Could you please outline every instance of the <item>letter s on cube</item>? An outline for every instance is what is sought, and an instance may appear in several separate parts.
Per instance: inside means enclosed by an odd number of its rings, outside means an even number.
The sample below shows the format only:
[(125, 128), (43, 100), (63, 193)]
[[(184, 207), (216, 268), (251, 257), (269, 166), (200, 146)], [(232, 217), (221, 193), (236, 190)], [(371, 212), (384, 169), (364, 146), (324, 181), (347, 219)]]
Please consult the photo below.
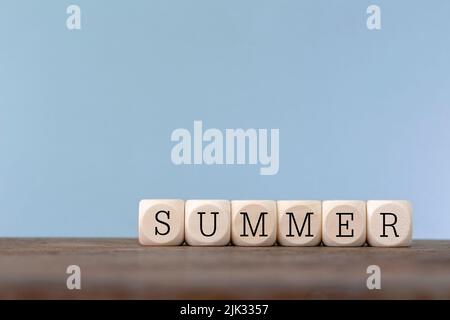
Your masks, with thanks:
[(160, 246), (174, 246), (181, 245), (184, 240), (184, 201), (176, 199), (152, 199), (150, 200), (141, 200), (139, 204), (139, 241), (141, 245)]

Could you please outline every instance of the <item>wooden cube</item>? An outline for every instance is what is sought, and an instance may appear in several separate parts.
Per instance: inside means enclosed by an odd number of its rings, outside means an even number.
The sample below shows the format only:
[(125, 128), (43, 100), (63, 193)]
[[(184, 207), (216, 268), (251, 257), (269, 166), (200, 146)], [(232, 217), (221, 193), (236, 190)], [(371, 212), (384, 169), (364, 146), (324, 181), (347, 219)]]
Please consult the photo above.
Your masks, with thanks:
[(412, 241), (412, 227), (413, 223), (412, 218), (412, 207), (409, 202), (400, 200), (398, 201), (388, 200), (384, 201), (380, 200), (372, 200), (367, 202), (367, 212), (368, 244), (372, 246), (391, 247), (395, 247), (410, 246)]
[(181, 245), (184, 240), (184, 201), (175, 199), (153, 199), (151, 200), (141, 200), (139, 204), (139, 241), (142, 245), (163, 246), (170, 246)]
[(228, 245), (230, 241), (231, 227), (230, 200), (187, 200), (185, 204), (185, 240), (187, 244), (195, 246), (223, 246)]
[(334, 201), (324, 201), (322, 204), (322, 240), (325, 246), (361, 246), (365, 244), (366, 240), (366, 203), (363, 201)]
[(277, 239), (279, 244), (285, 246), (316, 246), (320, 244), (322, 237), (322, 212), (321, 201), (277, 201), (278, 228)]
[(231, 224), (231, 236), (233, 244), (239, 246), (271, 246), (275, 244), (277, 232), (277, 221), (276, 202), (271, 200), (236, 200), (231, 202), (232, 219)]

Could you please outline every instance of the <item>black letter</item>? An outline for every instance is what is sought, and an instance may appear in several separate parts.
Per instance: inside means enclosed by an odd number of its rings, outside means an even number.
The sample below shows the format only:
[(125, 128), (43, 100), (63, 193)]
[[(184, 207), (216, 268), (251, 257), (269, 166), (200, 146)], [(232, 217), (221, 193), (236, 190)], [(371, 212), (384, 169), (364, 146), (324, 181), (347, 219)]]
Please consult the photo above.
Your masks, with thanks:
[(159, 222), (167, 226), (167, 231), (164, 233), (159, 232), (159, 231), (156, 226), (155, 229), (155, 235), (167, 235), (169, 233), (170, 229), (170, 225), (167, 223), (163, 221), (159, 220), (159, 214), (162, 213), (166, 213), (167, 215), (167, 219), (170, 219), (170, 211), (167, 211), (161, 210), (157, 212), (156, 215), (155, 219)]
[(265, 220), (265, 215), (269, 213), (265, 212), (261, 212), (258, 219), (255, 229), (253, 229), (248, 216), (247, 212), (241, 212), (240, 214), (244, 216), (243, 225), (243, 234), (239, 235), (243, 237), (248, 237), (248, 234), (246, 234), (246, 225), (245, 221), (247, 220), (248, 224), (249, 224), (252, 235), (255, 236), (258, 228), (261, 221), (262, 219), (262, 232), (260, 236), (261, 237), (266, 237), (269, 235), (265, 234), (264, 228), (265, 224), (264, 222)]
[(216, 220), (217, 214), (220, 212), (211, 212), (211, 213), (214, 217), (214, 225), (212, 233), (208, 235), (204, 233), (203, 228), (203, 219), (202, 219), (205, 212), (198, 212), (198, 213), (200, 216), (200, 230), (203, 236), (208, 237), (209, 237), (215, 234), (216, 230)]
[(308, 233), (304, 236), (307, 237), (313, 237), (312, 233), (311, 235), (310, 232), (310, 216), (314, 214), (312, 212), (308, 212), (306, 215), (301, 228), (300, 232), (299, 232), (297, 223), (296, 222), (294, 215), (292, 212), (286, 212), (287, 215), (289, 215), (289, 235), (288, 233), (287, 237), (294, 237), (294, 235), (292, 233), (292, 221), (293, 219), (294, 223), (299, 238), (302, 234), (307, 220), (308, 222)]
[(342, 235), (342, 231), (341, 227), (344, 226), (345, 226), (347, 230), (349, 229), (349, 225), (348, 220), (346, 223), (342, 223), (341, 220), (342, 215), (350, 215), (351, 217), (351, 221), (353, 221), (353, 213), (336, 213), (339, 217), (339, 234), (335, 236), (338, 237), (353, 237), (354, 235), (354, 230), (352, 229), (350, 235)]
[[(399, 237), (399, 235), (397, 234), (395, 226), (394, 226), (397, 222), (397, 217), (395, 214), (391, 213), (380, 213), (383, 217), (383, 234), (379, 236), (382, 237), (388, 237), (385, 232), (386, 230), (385, 231), (386, 226), (388, 226), (392, 227), (394, 231), (395, 237)], [(385, 217), (387, 215), (395, 216), (394, 217), (394, 222), (391, 224), (386, 224)]]

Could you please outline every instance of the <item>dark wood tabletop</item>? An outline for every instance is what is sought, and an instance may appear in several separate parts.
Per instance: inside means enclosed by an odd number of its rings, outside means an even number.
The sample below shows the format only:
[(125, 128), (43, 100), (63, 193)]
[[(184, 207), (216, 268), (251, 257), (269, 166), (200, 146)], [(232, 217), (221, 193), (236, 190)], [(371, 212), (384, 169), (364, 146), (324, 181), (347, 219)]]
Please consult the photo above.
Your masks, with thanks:
[[(450, 299), (450, 240), (416, 240), (409, 248), (384, 248), (362, 247), (353, 248), (319, 247), (237, 247), (233, 246), (221, 247), (142, 247), (136, 239), (90, 239), (76, 238), (34, 239), (2, 238), (0, 242), (0, 298), (7, 299), (161, 299), (329, 299)], [(66, 270), (69, 265), (78, 265), (81, 270), (81, 290), (68, 290), (66, 283), (67, 277)], [(366, 283), (368, 277), (367, 270), (368, 265), (378, 265), (381, 270), (381, 290), (368, 290)]]

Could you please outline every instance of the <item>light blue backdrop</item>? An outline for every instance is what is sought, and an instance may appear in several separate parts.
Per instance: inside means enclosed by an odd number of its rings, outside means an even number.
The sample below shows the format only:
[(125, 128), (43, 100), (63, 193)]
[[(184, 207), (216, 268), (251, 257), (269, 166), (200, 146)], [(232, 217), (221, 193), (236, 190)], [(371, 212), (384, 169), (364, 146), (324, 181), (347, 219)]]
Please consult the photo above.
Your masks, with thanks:
[[(391, 198), (410, 199), (415, 207), (414, 238), (450, 238), (450, 0), (421, 1), (320, 1), (316, 0), (156, 1), (47, 1), (1, 0), (0, 8), (0, 236), (137, 236), (137, 203), (142, 198), (225, 198), (378, 199)], [(280, 172), (274, 176), (259, 176), (258, 166), (176, 166), (170, 161), (171, 131), (181, 127), (192, 129), (193, 120), (202, 120), (206, 128), (280, 128)], [(66, 7), (74, 2), (82, 9), (82, 31), (66, 30)], [(380, 5), (382, 12), (382, 31), (369, 31), (366, 27), (366, 7), (371, 4)]]

